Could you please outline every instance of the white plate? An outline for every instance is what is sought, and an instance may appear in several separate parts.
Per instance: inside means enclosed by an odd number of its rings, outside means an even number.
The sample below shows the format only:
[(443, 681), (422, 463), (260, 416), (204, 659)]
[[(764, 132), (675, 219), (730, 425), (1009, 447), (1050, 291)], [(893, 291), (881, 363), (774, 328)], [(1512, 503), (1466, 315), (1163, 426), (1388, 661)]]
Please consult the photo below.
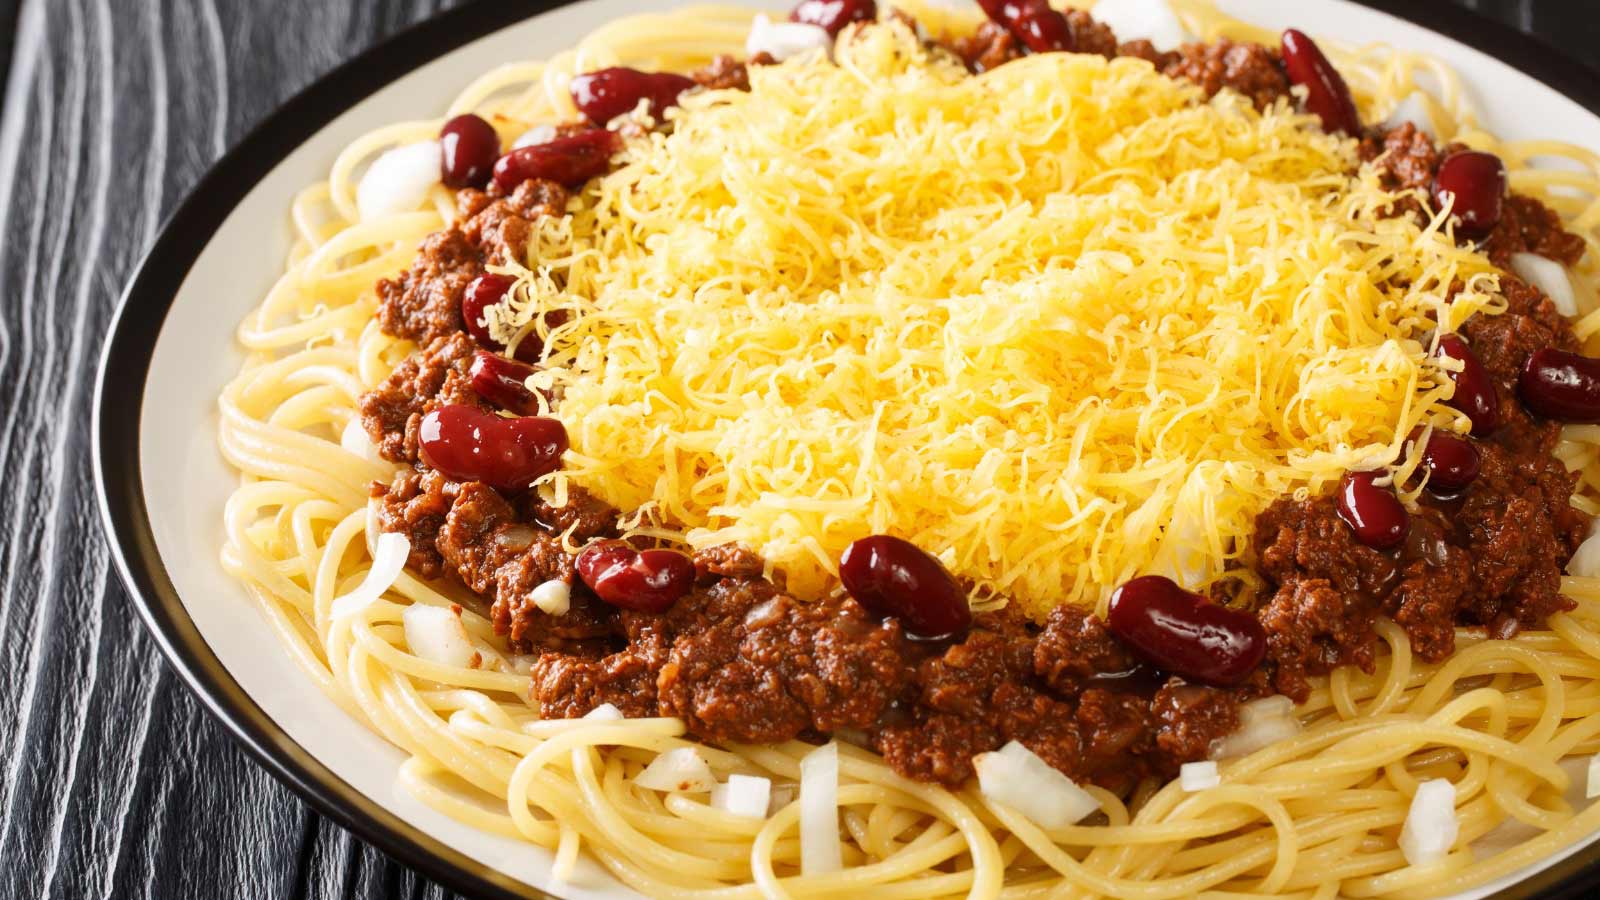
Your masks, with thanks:
[[(233, 330), (279, 275), (291, 239), (286, 214), (295, 191), (325, 176), (339, 149), (374, 127), (443, 109), (464, 85), (498, 62), (554, 55), (606, 21), (628, 14), (680, 5), (672, 0), (587, 0), (514, 23), (513, 4), (479, 3), (441, 17), (345, 66), (294, 100), (224, 159), (177, 213), (127, 292), (103, 363), (96, 417), (97, 480), (120, 568), (158, 640), (196, 692), (263, 761), (307, 798), (383, 848), (473, 895), (527, 895), (527, 884), (550, 890), (550, 853), (535, 847), (475, 830), (428, 809), (396, 786), (402, 754), (343, 713), (296, 668), (248, 597), (218, 566), (223, 502), (237, 480), (217, 450), (216, 397), (241, 366)], [(1395, 17), (1340, 0), (1288, 3), (1271, 0), (1232, 0), (1221, 5), (1237, 17), (1276, 29), (1293, 25), (1311, 33), (1360, 43), (1376, 40), (1441, 56), (1466, 78), (1473, 104), (1490, 130), (1509, 138), (1556, 138), (1600, 149), (1600, 118), (1566, 96), (1487, 54)], [(1441, 26), (1495, 51), (1600, 109), (1594, 77), (1521, 36), (1436, 5), (1412, 4)], [(632, 896), (591, 863), (559, 893), (572, 898)], [(1536, 879), (1542, 883), (1573, 876), (1577, 859)], [(1546, 869), (1578, 849), (1574, 847), (1538, 868)], [(1527, 871), (1491, 887), (1519, 882)]]

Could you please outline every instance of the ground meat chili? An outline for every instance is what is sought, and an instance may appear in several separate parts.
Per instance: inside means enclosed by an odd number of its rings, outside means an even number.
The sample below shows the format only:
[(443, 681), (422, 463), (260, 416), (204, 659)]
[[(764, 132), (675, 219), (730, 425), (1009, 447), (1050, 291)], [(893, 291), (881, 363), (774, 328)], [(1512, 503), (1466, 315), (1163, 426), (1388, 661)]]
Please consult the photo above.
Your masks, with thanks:
[[(1008, 609), (976, 614), (957, 635), (918, 640), (897, 617), (875, 615), (843, 593), (801, 601), (747, 548), (729, 544), (694, 552), (694, 586), (664, 612), (640, 612), (603, 603), (582, 581), (569, 548), (618, 535), (618, 511), (577, 488), (560, 507), (539, 491), (501, 491), (479, 482), (456, 482), (429, 468), (418, 453), (418, 422), (449, 404), (494, 409), (472, 386), (470, 367), (480, 348), (461, 321), (462, 292), (488, 265), (520, 257), (539, 216), (565, 215), (568, 190), (551, 182), (527, 181), (512, 189), (461, 190), (458, 223), (425, 239), (410, 270), (378, 284), (383, 332), (417, 342), (419, 349), (359, 403), (362, 423), (381, 455), (404, 466), (390, 483), (371, 486), (380, 527), (410, 538), (409, 568), (425, 578), (455, 578), (485, 599), (493, 626), (515, 653), (533, 655), (532, 691), (546, 717), (576, 717), (609, 702), (630, 716), (676, 715), (703, 741), (766, 743), (840, 733), (861, 736), (902, 775), (954, 786), (973, 775), (972, 757), (1016, 739), (1072, 778), (1125, 792), (1146, 777), (1170, 778), (1239, 726), (1238, 704), (1273, 692), (1304, 700), (1310, 678), (1344, 664), (1373, 669), (1380, 615), (1404, 628), (1418, 657), (1433, 662), (1452, 653), (1457, 625), (1480, 626), (1503, 638), (1573, 605), (1558, 593), (1561, 568), (1587, 530), (1587, 517), (1568, 504), (1576, 480), (1553, 455), (1560, 428), (1530, 415), (1516, 399), (1517, 376), (1534, 350), (1578, 348), (1570, 327), (1538, 289), (1503, 272), (1506, 313), (1469, 319), (1461, 330), (1498, 392), (1504, 420), (1494, 432), (1470, 438), (1474, 464), (1446, 490), (1430, 486), (1408, 517), (1404, 538), (1386, 550), (1363, 544), (1330, 494), (1303, 500), (1280, 498), (1258, 516), (1247, 558), (1266, 582), (1257, 598), (1217, 598), (1253, 615), (1266, 639), (1265, 659), (1241, 682), (1217, 687), (1161, 672), (1086, 610), (1058, 607), (1041, 626)], [(1139, 57), (1212, 93), (1231, 87), (1262, 108), (1290, 94), (1276, 49), (1225, 40), (1160, 53), (1144, 40), (1118, 45), (1111, 31), (1075, 10), (1065, 15), (1078, 51)], [(1359, 150), (1388, 190), (1414, 192), (1387, 212), (1392, 215), (1427, 215), (1434, 173), (1447, 153), (1410, 125), (1366, 134)], [(1482, 247), (1503, 270), (1513, 252), (1532, 251), (1572, 265), (1585, 247), (1543, 203), (1513, 193)], [(986, 22), (972, 34), (934, 41), (980, 72), (1024, 53), (1006, 28)], [(706, 87), (747, 89), (745, 64), (722, 57), (693, 76)], [(553, 616), (532, 603), (532, 589), (553, 579), (572, 585), (570, 611)]]

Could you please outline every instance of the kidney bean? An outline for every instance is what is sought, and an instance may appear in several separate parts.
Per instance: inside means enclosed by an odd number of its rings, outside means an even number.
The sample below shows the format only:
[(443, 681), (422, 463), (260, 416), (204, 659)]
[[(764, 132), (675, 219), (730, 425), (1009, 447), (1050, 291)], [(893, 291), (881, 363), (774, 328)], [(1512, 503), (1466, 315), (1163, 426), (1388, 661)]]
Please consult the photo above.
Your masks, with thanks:
[(790, 21), (822, 27), (832, 36), (836, 37), (843, 28), (854, 21), (874, 21), (877, 14), (875, 0), (802, 0), (793, 9), (789, 17)]
[(1031, 51), (1037, 53), (1060, 51), (1071, 52), (1075, 47), (1075, 41), (1064, 15), (1050, 6), (1047, 0), (978, 0), (979, 5), (991, 20), (1005, 27), (1014, 37)]
[(665, 549), (638, 550), (621, 541), (604, 541), (591, 545), (579, 554), (574, 564), (580, 577), (604, 602), (623, 608), (643, 612), (662, 612), (669, 608), (692, 587), (695, 576), (694, 563), (683, 553)]
[(1445, 158), (1436, 171), (1433, 189), (1435, 201), (1441, 209), (1447, 202), (1451, 204), (1452, 214), (1458, 218), (1457, 233), (1471, 240), (1478, 240), (1486, 236), (1500, 220), (1508, 187), (1508, 178), (1503, 162), (1495, 155), (1478, 151), (1459, 151)]
[(444, 184), (454, 189), (481, 188), (487, 185), (500, 152), (500, 141), (497, 133), (490, 123), (475, 114), (464, 114), (451, 119), (442, 127), (439, 140), (442, 152), (441, 178)]
[(1585, 423), (1600, 423), (1600, 360), (1553, 348), (1545, 348), (1533, 352), (1522, 371), (1517, 384), (1517, 394), (1528, 409), (1541, 416), (1566, 422)]
[(562, 423), (554, 418), (536, 417), (505, 418), (464, 404), (451, 404), (424, 415), (419, 431), (421, 457), (426, 464), (456, 481), (479, 481), (504, 490), (526, 489), (535, 479), (557, 469), (562, 455), (568, 448), (568, 438)]
[(532, 366), (491, 353), (479, 349), (469, 371), (472, 387), (480, 396), (506, 410), (524, 416), (536, 416), (540, 411), (539, 397), (526, 386), (526, 380), (538, 371)]
[(569, 92), (579, 110), (594, 124), (602, 126), (618, 116), (633, 110), (641, 99), (648, 99), (650, 115), (659, 120), (667, 109), (676, 105), (679, 97), (683, 92), (697, 86), (691, 78), (674, 73), (663, 72), (649, 73), (626, 67), (613, 67), (578, 75), (571, 80)]
[(1451, 333), (1440, 336), (1437, 355), (1461, 362), (1460, 371), (1448, 373), (1455, 386), (1455, 391), (1449, 402), (1452, 407), (1467, 415), (1472, 424), (1471, 434), (1481, 437), (1495, 431), (1502, 422), (1499, 395), (1487, 370), (1461, 335)]
[(1404, 540), (1409, 524), (1409, 516), (1404, 506), (1390, 488), (1377, 486), (1374, 482), (1383, 473), (1374, 471), (1346, 473), (1341, 482), (1337, 496), (1337, 510), (1339, 515), (1352, 529), (1361, 543), (1376, 549), (1389, 549)]
[(1138, 576), (1115, 590), (1110, 598), (1107, 627), (1152, 666), (1191, 680), (1224, 686), (1242, 682), (1260, 663), (1266, 651), (1266, 634), (1259, 621), (1249, 613), (1230, 609), (1186, 590), (1164, 576)]
[(1436, 430), (1430, 435), (1422, 453), (1422, 464), (1429, 470), (1428, 489), (1435, 493), (1450, 494), (1464, 489), (1476, 479), (1480, 470), (1480, 454), (1470, 440), (1451, 433)]
[(498, 188), (508, 193), (525, 181), (539, 179), (556, 182), (569, 187), (575, 187), (609, 170), (611, 157), (621, 148), (617, 135), (604, 129), (596, 128), (557, 138), (545, 143), (521, 147), (503, 155), (494, 165), (493, 178)]
[(1281, 51), (1286, 73), (1291, 82), (1307, 89), (1305, 108), (1319, 117), (1325, 130), (1330, 133), (1340, 133), (1355, 136), (1360, 134), (1361, 126), (1358, 112), (1349, 88), (1339, 73), (1312, 39), (1299, 30), (1290, 29), (1283, 32), (1281, 39)]
[(854, 599), (874, 615), (898, 618), (907, 634), (920, 639), (935, 639), (953, 636), (965, 632), (972, 622), (972, 613), (965, 593), (955, 579), (938, 560), (908, 541), (887, 535), (877, 535), (854, 541), (841, 556), (839, 569), (842, 583)]

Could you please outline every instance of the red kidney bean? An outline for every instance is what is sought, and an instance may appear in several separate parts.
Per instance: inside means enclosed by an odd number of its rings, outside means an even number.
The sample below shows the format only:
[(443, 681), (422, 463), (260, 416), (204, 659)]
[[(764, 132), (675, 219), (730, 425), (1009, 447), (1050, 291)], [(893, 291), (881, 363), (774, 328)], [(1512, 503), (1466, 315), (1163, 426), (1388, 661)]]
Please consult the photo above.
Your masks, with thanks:
[(457, 481), (479, 481), (504, 490), (525, 489), (537, 478), (556, 469), (569, 445), (564, 427), (558, 419), (541, 417), (506, 418), (463, 404), (451, 404), (424, 415), (419, 431), (421, 457), (426, 464)]
[(874, 0), (803, 0), (791, 10), (789, 18), (792, 22), (815, 25), (823, 28), (831, 35), (836, 37), (845, 26), (855, 21), (871, 21), (876, 18), (877, 12)]
[[(466, 330), (479, 344), (497, 353), (504, 352), (505, 346), (491, 337), (484, 315), (487, 308), (502, 301), (516, 281), (509, 276), (493, 273), (484, 273), (469, 283), (462, 296), (462, 317)], [(519, 342), (515, 356), (519, 360), (530, 363), (538, 360), (542, 345), (534, 336), (530, 335)]]
[(1480, 470), (1480, 454), (1471, 441), (1457, 435), (1436, 430), (1430, 436), (1422, 452), (1422, 463), (1429, 471), (1428, 489), (1436, 493), (1452, 493), (1464, 489), (1476, 479)]
[(1110, 596), (1107, 627), (1146, 661), (1164, 671), (1197, 681), (1223, 686), (1240, 683), (1259, 665), (1266, 651), (1266, 633), (1258, 620), (1251, 613), (1229, 609), (1188, 591), (1164, 576), (1141, 576), (1122, 585)]
[(1471, 434), (1481, 437), (1495, 431), (1502, 422), (1499, 395), (1487, 370), (1461, 335), (1451, 333), (1440, 336), (1437, 355), (1461, 362), (1461, 371), (1448, 373), (1455, 386), (1455, 391), (1449, 402), (1451, 406), (1467, 415), (1472, 424)]
[(500, 138), (490, 123), (475, 114), (464, 114), (451, 119), (442, 127), (439, 138), (442, 152), (441, 178), (444, 184), (454, 189), (481, 188), (487, 185), (500, 152)]
[(1341, 481), (1337, 496), (1337, 510), (1339, 515), (1352, 529), (1362, 544), (1378, 549), (1389, 549), (1404, 540), (1409, 526), (1409, 514), (1391, 488), (1378, 486), (1373, 482), (1384, 473), (1373, 471), (1361, 472), (1348, 472)]
[(1016, 39), (1033, 52), (1073, 51), (1075, 42), (1064, 15), (1050, 6), (1047, 0), (978, 0), (979, 5), (991, 20), (1005, 27)]
[(683, 553), (665, 549), (638, 550), (621, 541), (603, 541), (590, 546), (580, 553), (574, 564), (580, 577), (604, 602), (623, 608), (643, 612), (660, 612), (669, 608), (692, 587), (696, 574), (693, 562)]
[(476, 352), (469, 374), (473, 388), (480, 396), (506, 410), (524, 416), (534, 416), (540, 413), (539, 397), (526, 385), (526, 380), (538, 371), (532, 366), (491, 353), (480, 350)]
[(1500, 220), (1508, 184), (1507, 174), (1503, 162), (1493, 154), (1477, 151), (1459, 151), (1445, 158), (1436, 171), (1433, 189), (1435, 201), (1441, 209), (1447, 202), (1451, 203), (1452, 214), (1458, 218), (1457, 234), (1476, 241), (1486, 236)]
[(663, 72), (649, 73), (625, 67), (613, 67), (578, 75), (572, 79), (568, 90), (578, 109), (594, 124), (602, 126), (618, 116), (633, 110), (641, 99), (649, 99), (649, 113), (659, 120), (667, 109), (676, 105), (679, 97), (683, 92), (697, 86), (692, 79), (679, 74)]
[(887, 535), (877, 535), (854, 541), (840, 558), (840, 576), (844, 586), (854, 599), (874, 615), (897, 617), (908, 635), (922, 639), (938, 639), (962, 633), (971, 625), (972, 615), (966, 595), (954, 578), (937, 559), (905, 540)]
[(1330, 133), (1340, 133), (1355, 136), (1360, 134), (1361, 126), (1358, 111), (1346, 82), (1312, 39), (1299, 30), (1290, 29), (1283, 32), (1281, 39), (1281, 51), (1287, 76), (1294, 84), (1304, 86), (1307, 91), (1305, 108), (1319, 117), (1325, 130)]
[(1517, 385), (1518, 396), (1528, 409), (1541, 416), (1566, 422), (1587, 423), (1600, 423), (1600, 360), (1553, 348), (1543, 348), (1533, 353), (1521, 372)]
[(557, 138), (549, 142), (515, 149), (501, 157), (494, 166), (493, 179), (500, 189), (508, 193), (525, 181), (539, 179), (556, 182), (572, 188), (608, 171), (611, 158), (621, 146), (616, 135), (604, 129), (596, 128)]

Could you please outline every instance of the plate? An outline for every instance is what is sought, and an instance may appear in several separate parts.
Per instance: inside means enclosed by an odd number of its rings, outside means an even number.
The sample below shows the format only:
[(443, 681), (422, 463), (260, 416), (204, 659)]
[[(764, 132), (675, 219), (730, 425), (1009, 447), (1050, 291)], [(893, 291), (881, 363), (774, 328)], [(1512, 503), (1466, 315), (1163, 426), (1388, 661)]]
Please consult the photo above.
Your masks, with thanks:
[[(373, 844), (467, 895), (500, 898), (550, 896), (550, 852), (475, 829), (433, 811), (397, 787), (401, 752), (361, 726), (321, 693), (284, 652), (251, 599), (219, 566), (222, 507), (237, 478), (217, 450), (217, 394), (241, 366), (233, 330), (278, 276), (290, 244), (287, 210), (296, 191), (324, 175), (340, 148), (377, 126), (414, 117), (417, 110), (443, 110), (463, 86), (497, 62), (553, 55), (601, 24), (624, 15), (682, 5), (674, 0), (586, 0), (580, 3), (479, 1), (421, 24), (340, 67), (286, 104), (217, 163), (174, 214), (126, 290), (101, 362), (94, 422), (95, 471), (102, 512), (118, 568), (146, 625), (188, 685), (264, 766), (320, 810)], [(1451, 7), (1423, 2), (1384, 3), (1387, 13), (1343, 0), (1223, 0), (1220, 7), (1242, 19), (1275, 29), (1292, 26), (1353, 43), (1381, 41), (1438, 55), (1460, 72), (1485, 126), (1507, 138), (1550, 137), (1600, 149), (1600, 77), (1532, 39)], [(1600, 884), (1600, 856), (1591, 849), (1597, 834), (1536, 866), (1460, 897), (1579, 894)], [(635, 897), (594, 864), (586, 864), (559, 892), (567, 898)]]

